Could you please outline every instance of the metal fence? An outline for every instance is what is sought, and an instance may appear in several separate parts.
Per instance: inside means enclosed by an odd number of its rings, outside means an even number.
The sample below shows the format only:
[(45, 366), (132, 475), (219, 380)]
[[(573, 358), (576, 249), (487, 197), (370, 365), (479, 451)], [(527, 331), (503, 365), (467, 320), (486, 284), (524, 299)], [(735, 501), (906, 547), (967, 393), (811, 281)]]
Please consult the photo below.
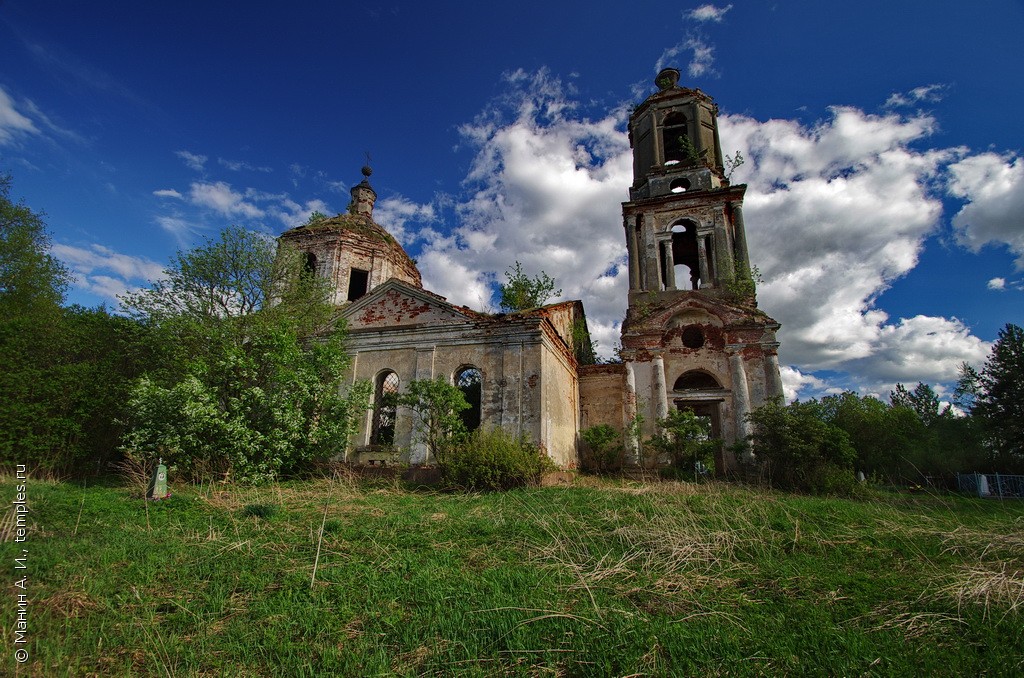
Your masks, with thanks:
[(957, 474), (957, 483), (959, 491), (985, 498), (1012, 499), (1024, 499), (1024, 475), (988, 474)]

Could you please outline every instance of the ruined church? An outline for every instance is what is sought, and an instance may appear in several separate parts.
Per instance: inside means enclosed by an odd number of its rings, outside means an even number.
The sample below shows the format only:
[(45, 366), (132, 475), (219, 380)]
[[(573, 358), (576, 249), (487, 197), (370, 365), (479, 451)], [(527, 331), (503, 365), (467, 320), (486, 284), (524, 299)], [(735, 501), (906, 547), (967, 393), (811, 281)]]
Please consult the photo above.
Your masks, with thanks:
[[(468, 427), (500, 427), (534, 441), (563, 469), (578, 466), (581, 429), (604, 423), (624, 432), (633, 421), (641, 421), (645, 437), (672, 408), (688, 409), (709, 421), (713, 436), (724, 441), (716, 459), (716, 471), (727, 474), (741, 462), (729, 446), (747, 435), (746, 413), (782, 393), (776, 337), (779, 324), (757, 308), (753, 292), (742, 207), (745, 185), (731, 186), (726, 176), (714, 100), (701, 91), (678, 86), (679, 70), (665, 68), (654, 81), (658, 89), (635, 109), (628, 122), (634, 177), (622, 213), (629, 272), (628, 308), (622, 327), (620, 364), (584, 365), (579, 360), (587, 334), (583, 302), (568, 301), (508, 314), (487, 314), (454, 304), (423, 288), (418, 269), (399, 243), (372, 219), (376, 194), (364, 167), (364, 180), (353, 188), (348, 213), (287, 230), (280, 239), (304, 253), (307, 269), (329, 279), (347, 331), (352, 364), (346, 379), (373, 383), (372, 401), (348, 452), (352, 462), (432, 464), (425, 445), (416, 438), (412, 413), (396, 405), (395, 395), (413, 380), (442, 378), (462, 389), (472, 407), (463, 415)], [(627, 467), (652, 468), (665, 461), (645, 457), (624, 433)]]

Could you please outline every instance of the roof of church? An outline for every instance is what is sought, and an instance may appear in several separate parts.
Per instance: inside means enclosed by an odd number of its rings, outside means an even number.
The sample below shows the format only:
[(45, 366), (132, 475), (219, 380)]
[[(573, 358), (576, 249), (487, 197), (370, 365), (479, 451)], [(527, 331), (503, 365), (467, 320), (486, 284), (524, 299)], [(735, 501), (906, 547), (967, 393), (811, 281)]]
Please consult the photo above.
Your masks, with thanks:
[(415, 268), (415, 263), (396, 239), (381, 226), (373, 221), (371, 217), (360, 214), (345, 213), (322, 219), (287, 230), (281, 236), (286, 239), (306, 234), (322, 233), (333, 231), (352, 233), (362, 239), (376, 241), (392, 249), (405, 259)]

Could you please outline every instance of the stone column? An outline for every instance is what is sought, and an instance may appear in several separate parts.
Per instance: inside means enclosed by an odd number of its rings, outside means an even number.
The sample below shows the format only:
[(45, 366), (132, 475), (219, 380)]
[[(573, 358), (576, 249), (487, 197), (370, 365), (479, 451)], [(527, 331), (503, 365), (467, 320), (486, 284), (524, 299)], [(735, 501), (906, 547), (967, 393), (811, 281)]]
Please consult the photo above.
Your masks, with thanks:
[[(626, 374), (624, 412), (626, 430), (631, 426), (637, 414), (637, 401), (635, 373), (633, 363), (627, 362), (625, 366)], [(633, 436), (626, 434), (626, 457), (624, 461), (627, 466), (641, 466), (638, 442)]]
[(708, 255), (704, 236), (698, 234), (697, 238), (698, 254), (699, 274), (700, 282), (699, 287), (710, 287), (714, 284), (709, 274), (708, 265)]
[(668, 417), (668, 400), (664, 362), (662, 356), (658, 356), (653, 359), (652, 364), (653, 375), (652, 384), (652, 401), (655, 406), (655, 415), (657, 419), (663, 419)]
[(659, 251), (657, 241), (650, 236), (642, 246), (645, 251), (645, 258), (646, 262), (645, 267), (645, 290), (660, 291), (661, 287), (661, 272)]
[(641, 290), (642, 286), (640, 274), (640, 256), (638, 250), (637, 234), (635, 227), (628, 222), (628, 219), (624, 219), (624, 225), (626, 232), (629, 274), (629, 287), (630, 291)]
[(665, 266), (665, 290), (675, 290), (676, 286), (674, 268), (674, 258), (672, 250), (672, 244), (671, 240), (664, 240), (660, 243), (663, 254), (663, 258)]
[(742, 264), (746, 265), (749, 270), (750, 266), (745, 231), (742, 204), (738, 202), (730, 203), (733, 211), (733, 220), (736, 258)]
[(717, 271), (717, 275), (720, 280), (735, 279), (735, 274), (733, 258), (731, 255), (732, 251), (729, 245), (729, 237), (724, 225), (720, 223), (716, 223), (714, 232), (715, 266)]
[(742, 345), (727, 346), (731, 374), (734, 411), (734, 415), (736, 423), (737, 442), (745, 440), (750, 431), (750, 425), (745, 416), (751, 412), (749, 390), (742, 355)]
[(765, 351), (765, 359), (766, 391), (768, 398), (779, 398), (784, 396), (784, 391), (782, 382), (779, 362), (777, 353), (773, 350), (778, 348), (778, 343)]
[[(433, 366), (435, 349), (433, 346), (416, 350), (415, 380), (425, 380), (433, 378)], [(410, 464), (416, 464), (437, 463), (429, 457), (429, 451), (425, 442), (422, 438), (422, 434), (417, 431), (419, 422), (414, 422), (410, 450)], [(411, 410), (406, 410), (406, 415), (415, 417)]]

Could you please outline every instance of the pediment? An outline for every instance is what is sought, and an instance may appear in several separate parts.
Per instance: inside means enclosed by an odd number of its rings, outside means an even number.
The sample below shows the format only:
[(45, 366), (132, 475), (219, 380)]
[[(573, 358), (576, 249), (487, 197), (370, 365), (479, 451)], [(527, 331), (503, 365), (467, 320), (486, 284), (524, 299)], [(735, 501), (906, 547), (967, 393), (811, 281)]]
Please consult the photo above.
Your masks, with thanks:
[(411, 286), (392, 278), (355, 302), (344, 307), (340, 315), (346, 322), (348, 331), (368, 330), (467, 322), (472, 319), (469, 311), (450, 304), (441, 297)]
[(680, 329), (690, 325), (707, 325), (722, 328), (745, 326), (778, 325), (775, 321), (758, 309), (738, 305), (700, 294), (685, 294), (666, 301), (658, 305), (639, 323), (634, 327), (634, 331), (656, 331)]

